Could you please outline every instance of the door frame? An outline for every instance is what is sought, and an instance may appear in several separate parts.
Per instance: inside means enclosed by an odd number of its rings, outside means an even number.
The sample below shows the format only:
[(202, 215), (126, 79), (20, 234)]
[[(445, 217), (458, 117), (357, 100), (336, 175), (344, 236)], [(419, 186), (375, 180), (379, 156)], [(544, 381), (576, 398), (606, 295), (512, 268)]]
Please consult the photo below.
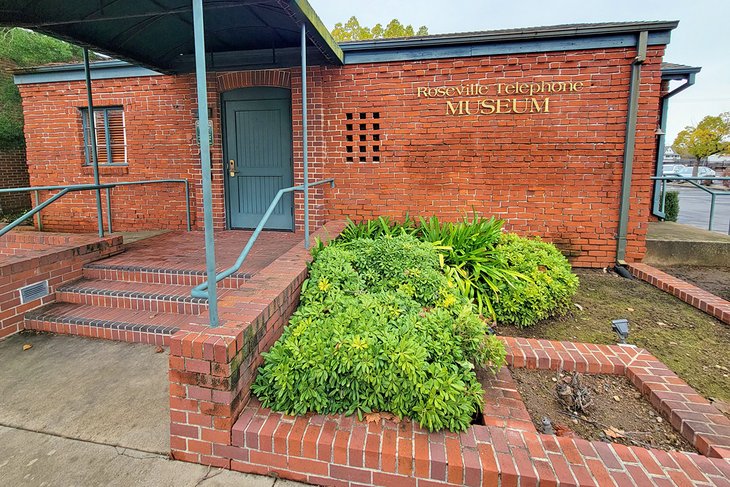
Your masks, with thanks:
[[(287, 100), (289, 104), (289, 116), (292, 136), (289, 142), (291, 154), (290, 166), (293, 185), (295, 184), (294, 163), (294, 149), (293, 140), (294, 136), (293, 123), (293, 111), (291, 90), (287, 88), (264, 86), (255, 86), (234, 89), (224, 92), (220, 95), (221, 136), (222, 152), (223, 157), (222, 164), (224, 186), (223, 184), (226, 228), (233, 229), (231, 223), (231, 209), (228, 170), (227, 163), (229, 159), (228, 154), (228, 133), (226, 119), (227, 102), (267, 100)], [(266, 231), (289, 231), (294, 232), (296, 227), (295, 216), (295, 194), (292, 192), (292, 225), (290, 229), (270, 230)]]

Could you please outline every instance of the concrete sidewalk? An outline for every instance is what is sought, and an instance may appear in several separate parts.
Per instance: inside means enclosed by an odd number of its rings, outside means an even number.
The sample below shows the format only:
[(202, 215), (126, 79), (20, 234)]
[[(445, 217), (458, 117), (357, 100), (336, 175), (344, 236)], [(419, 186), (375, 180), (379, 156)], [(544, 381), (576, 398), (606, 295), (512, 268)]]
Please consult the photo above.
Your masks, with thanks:
[[(301, 484), (169, 460), (168, 352), (157, 353), (154, 346), (25, 332), (0, 341), (0, 486), (222, 486), (281, 487)], [(33, 347), (23, 352), (23, 344), (29, 344)]]
[(45, 434), (14, 429), (0, 426), (0, 484), (7, 486), (91, 486), (104, 486), (205, 487), (222, 486), (257, 487), (292, 487), (300, 484), (267, 477), (250, 475), (219, 469), (212, 469), (199, 465), (168, 460), (164, 455), (153, 454), (53, 436)]

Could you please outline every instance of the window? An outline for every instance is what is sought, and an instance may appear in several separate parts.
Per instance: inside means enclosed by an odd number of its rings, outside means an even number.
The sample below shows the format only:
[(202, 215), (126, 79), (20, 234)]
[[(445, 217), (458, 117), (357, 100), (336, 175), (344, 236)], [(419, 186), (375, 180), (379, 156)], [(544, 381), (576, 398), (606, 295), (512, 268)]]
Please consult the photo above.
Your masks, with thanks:
[[(127, 164), (127, 154), (124, 113), (122, 107), (99, 107), (94, 109), (98, 164), (103, 165)], [(84, 140), (85, 165), (92, 165), (92, 143), (88, 113), (88, 109), (81, 109)]]

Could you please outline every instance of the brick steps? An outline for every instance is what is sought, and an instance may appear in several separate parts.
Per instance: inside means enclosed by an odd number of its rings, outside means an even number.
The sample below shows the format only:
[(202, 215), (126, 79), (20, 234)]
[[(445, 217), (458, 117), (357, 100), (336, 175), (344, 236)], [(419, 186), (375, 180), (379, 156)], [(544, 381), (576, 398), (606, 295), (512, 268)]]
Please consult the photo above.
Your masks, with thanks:
[[(177, 285), (191, 287), (197, 286), (206, 280), (206, 272), (201, 270), (190, 270), (159, 268), (142, 266), (106, 264), (102, 261), (84, 266), (83, 271), (83, 277), (90, 279), (94, 279), (120, 281), (133, 283)], [(238, 289), (251, 279), (252, 274), (243, 272), (238, 272), (218, 283), (218, 288)]]
[[(56, 289), (56, 296), (58, 301), (99, 307), (114, 308), (122, 308), (132, 310), (141, 310), (160, 313), (174, 313), (192, 315), (198, 315), (206, 311), (208, 306), (206, 299), (194, 298), (190, 296), (190, 286), (166, 284), (153, 284), (106, 280), (100, 279), (82, 279)], [(218, 294), (223, 295), (225, 290)]]
[(180, 329), (197, 329), (205, 326), (207, 319), (202, 317), (168, 313), (152, 313), (148, 311), (103, 307), (61, 302), (53, 304), (25, 313), (25, 328), (34, 330), (124, 341), (168, 345), (170, 337)]

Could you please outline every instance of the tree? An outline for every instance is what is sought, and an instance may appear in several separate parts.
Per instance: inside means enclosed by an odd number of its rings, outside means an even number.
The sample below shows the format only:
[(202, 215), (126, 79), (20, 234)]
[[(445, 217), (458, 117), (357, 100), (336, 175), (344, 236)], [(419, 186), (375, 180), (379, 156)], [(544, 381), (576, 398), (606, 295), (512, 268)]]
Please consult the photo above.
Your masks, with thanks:
[(700, 162), (710, 156), (720, 154), (730, 154), (730, 111), (716, 116), (707, 116), (695, 126), (688, 126), (678, 134), (672, 146), (675, 151), (682, 156), (694, 159), (693, 177), (697, 175)]
[(416, 33), (412, 25), (403, 25), (398, 19), (393, 19), (384, 27), (379, 23), (371, 28), (361, 25), (356, 17), (352, 16), (346, 23), (337, 23), (331, 33), (337, 42), (375, 39), (405, 37), (411, 37), (415, 35), (421, 36), (428, 35), (428, 28), (425, 26), (421, 26)]
[(23, 129), (23, 116), (20, 93), (14, 83), (11, 71), (13, 68), (35, 66), (55, 62), (71, 62), (80, 60), (82, 55), (81, 48), (53, 38), (24, 29), (16, 28), (2, 28), (0, 32), (0, 92), (0, 149), (15, 148), (20, 147), (24, 144)]

